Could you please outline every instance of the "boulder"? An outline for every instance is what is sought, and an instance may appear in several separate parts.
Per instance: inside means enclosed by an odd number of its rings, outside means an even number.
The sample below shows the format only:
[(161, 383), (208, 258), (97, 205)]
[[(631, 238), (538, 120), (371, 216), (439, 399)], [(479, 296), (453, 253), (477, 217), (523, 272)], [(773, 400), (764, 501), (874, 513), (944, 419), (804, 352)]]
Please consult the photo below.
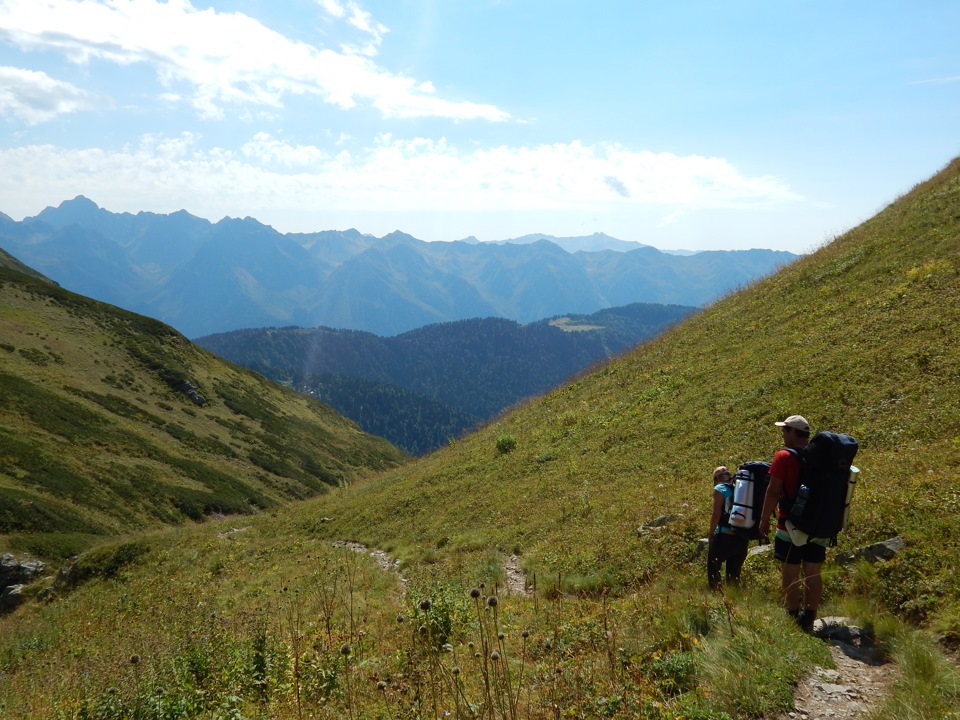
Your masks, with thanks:
[(645, 533), (652, 530), (660, 529), (679, 518), (679, 516), (675, 514), (668, 514), (647, 522), (638, 528), (638, 535)]
[(9, 585), (3, 588), (0, 592), (0, 613), (10, 612), (20, 605), (23, 601), (23, 591), (24, 585), (20, 584), (16, 585)]
[(46, 566), (43, 562), (26, 557), (18, 558), (11, 554), (5, 553), (0, 558), (0, 591), (7, 586), (27, 584), (40, 575)]
[(906, 547), (906, 542), (902, 537), (898, 536), (893, 538), (836, 555), (835, 563), (842, 565), (846, 565), (861, 559), (873, 563), (883, 560), (889, 560)]
[(855, 626), (849, 618), (831, 616), (818, 619), (814, 622), (813, 635), (828, 641), (846, 655), (862, 663), (876, 666), (888, 663), (888, 658), (882, 648), (876, 645), (876, 639), (872, 631)]

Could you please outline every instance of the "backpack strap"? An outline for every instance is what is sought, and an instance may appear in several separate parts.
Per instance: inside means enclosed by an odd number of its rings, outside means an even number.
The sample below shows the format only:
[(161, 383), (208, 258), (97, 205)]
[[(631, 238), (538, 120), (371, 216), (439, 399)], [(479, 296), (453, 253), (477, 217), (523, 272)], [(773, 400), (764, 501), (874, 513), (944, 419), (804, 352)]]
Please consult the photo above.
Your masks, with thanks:
[(723, 483), (717, 483), (726, 487), (729, 491), (729, 495), (724, 495), (724, 507), (717, 526), (717, 532), (719, 532), (721, 527), (730, 527), (729, 519), (733, 504), (734, 487), (735, 489), (734, 482), (725, 482)]
[[(783, 495), (778, 502), (778, 506), (785, 514), (789, 514), (795, 498), (789, 498), (785, 495)], [(802, 456), (800, 451), (794, 448), (787, 447), (783, 448), (792, 455), (797, 461), (800, 466), (798, 470), (798, 487), (800, 482), (799, 474), (802, 470)]]

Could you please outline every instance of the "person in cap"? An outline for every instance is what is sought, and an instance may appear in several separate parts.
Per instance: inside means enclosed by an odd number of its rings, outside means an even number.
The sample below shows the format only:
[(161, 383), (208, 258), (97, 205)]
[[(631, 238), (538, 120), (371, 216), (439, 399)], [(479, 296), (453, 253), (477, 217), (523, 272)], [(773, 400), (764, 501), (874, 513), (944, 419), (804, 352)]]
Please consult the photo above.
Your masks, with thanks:
[(774, 556), (781, 564), (781, 587), (783, 601), (787, 611), (804, 630), (811, 631), (822, 596), (821, 568), (825, 559), (827, 539), (792, 537), (787, 525), (787, 514), (784, 509), (796, 498), (799, 487), (800, 461), (795, 451), (802, 451), (810, 440), (810, 427), (808, 421), (801, 415), (792, 415), (774, 424), (781, 429), (784, 447), (775, 454), (769, 472), (769, 481), (758, 528), (762, 536), (768, 536), (771, 514), (777, 509), (777, 522), (774, 541)]
[(710, 588), (717, 588), (721, 580), (721, 569), (725, 566), (725, 579), (727, 583), (738, 584), (742, 567), (748, 554), (748, 539), (737, 534), (729, 523), (729, 511), (725, 512), (732, 502), (734, 488), (732, 484), (732, 474), (726, 466), (719, 466), (714, 470), (713, 477), (714, 486), (713, 505), (708, 538), (709, 542), (707, 565), (708, 584)]

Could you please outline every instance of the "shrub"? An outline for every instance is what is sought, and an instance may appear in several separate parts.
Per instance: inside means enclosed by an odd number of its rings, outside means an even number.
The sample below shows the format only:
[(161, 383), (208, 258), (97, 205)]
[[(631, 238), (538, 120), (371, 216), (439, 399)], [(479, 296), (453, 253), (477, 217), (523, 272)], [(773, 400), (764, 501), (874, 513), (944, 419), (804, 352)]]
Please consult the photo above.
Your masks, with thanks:
[(504, 432), (497, 437), (496, 444), (497, 451), (501, 454), (506, 454), (515, 449), (517, 442), (516, 437), (512, 434), (508, 432)]

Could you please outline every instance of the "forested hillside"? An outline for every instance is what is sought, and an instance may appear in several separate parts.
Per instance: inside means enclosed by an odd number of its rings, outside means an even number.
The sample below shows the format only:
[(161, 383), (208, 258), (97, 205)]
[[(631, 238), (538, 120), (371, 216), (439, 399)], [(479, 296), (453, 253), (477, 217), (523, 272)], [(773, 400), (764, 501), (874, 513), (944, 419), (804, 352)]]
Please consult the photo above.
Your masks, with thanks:
[(635, 304), (583, 316), (571, 315), (524, 325), (500, 318), (475, 319), (432, 325), (386, 339), (364, 332), (328, 329), (274, 328), (238, 331), (199, 338), (197, 343), (223, 357), (316, 396), (373, 434), (381, 435), (408, 452), (418, 454), (432, 450), (523, 399), (548, 391), (596, 362), (615, 355), (660, 332), (698, 310), (692, 307)]

